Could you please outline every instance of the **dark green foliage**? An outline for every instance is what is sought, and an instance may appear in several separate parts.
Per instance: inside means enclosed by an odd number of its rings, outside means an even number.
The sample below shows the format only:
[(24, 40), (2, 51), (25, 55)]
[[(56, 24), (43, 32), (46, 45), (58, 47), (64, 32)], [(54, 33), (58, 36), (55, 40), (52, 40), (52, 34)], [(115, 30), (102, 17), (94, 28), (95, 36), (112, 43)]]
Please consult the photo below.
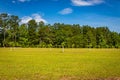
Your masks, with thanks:
[[(6, 32), (8, 28), (9, 24), (9, 18), (8, 14), (4, 13), (0, 14), (0, 28), (2, 31), (0, 32), (4, 35), (0, 35), (3, 36), (3, 39), (1, 44), (5, 47), (6, 45)], [(2, 39), (2, 38), (1, 37), (1, 39)]]
[(33, 46), (37, 44), (38, 44), (38, 40), (36, 39), (37, 37), (37, 22), (36, 24), (35, 20), (30, 20), (28, 23), (28, 36), (29, 46)]
[(120, 48), (120, 33), (110, 31), (108, 28), (109, 27), (100, 27), (94, 28), (92, 27), (87, 25), (81, 26), (78, 24), (72, 24), (74, 25), (66, 24), (56, 23), (52, 25), (48, 24), (44, 24), (44, 22), (39, 22), (38, 24), (35, 20), (31, 20), (26, 24), (19, 24), (20, 20), (18, 16), (11, 15), (5, 14), (7, 13), (3, 13), (1, 14), (0, 15), (0, 46), (3, 47), (9, 47), (13, 46), (20, 47), (39, 47), (44, 48), (59, 47), (72, 48)]
[(21, 47), (27, 47), (28, 45), (28, 32), (27, 25), (25, 24), (23, 24), (19, 26), (19, 39), (18, 43), (19, 43)]

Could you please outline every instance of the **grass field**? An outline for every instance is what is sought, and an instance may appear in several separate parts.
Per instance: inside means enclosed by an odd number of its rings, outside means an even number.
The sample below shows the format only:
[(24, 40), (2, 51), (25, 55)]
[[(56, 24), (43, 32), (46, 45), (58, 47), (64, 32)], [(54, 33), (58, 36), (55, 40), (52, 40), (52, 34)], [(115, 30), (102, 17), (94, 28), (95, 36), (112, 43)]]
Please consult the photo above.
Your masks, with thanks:
[(7, 48), (0, 48), (0, 80), (85, 80), (89, 79), (90, 80), (104, 80), (102, 79), (111, 80), (120, 80), (120, 49), (65, 49), (65, 51), (63, 54), (62, 49), (55, 49), (55, 48), (50, 50), (49, 48), (17, 48), (13, 49)]

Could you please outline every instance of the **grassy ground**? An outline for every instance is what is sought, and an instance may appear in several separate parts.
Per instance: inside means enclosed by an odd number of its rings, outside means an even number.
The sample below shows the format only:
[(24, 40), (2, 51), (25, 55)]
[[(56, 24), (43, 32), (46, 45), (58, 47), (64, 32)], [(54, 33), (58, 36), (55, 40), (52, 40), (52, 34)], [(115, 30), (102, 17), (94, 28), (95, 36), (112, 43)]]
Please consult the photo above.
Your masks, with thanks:
[(62, 53), (62, 49), (57, 49), (41, 48), (17, 48), (13, 49), (7, 48), (0, 48), (0, 80), (79, 80), (86, 79), (84, 80), (90, 79), (88, 80), (95, 79), (93, 80), (101, 79), (99, 80), (106, 79), (110, 80), (109, 79), (113, 80), (120, 79), (120, 49), (65, 49), (65, 51), (66, 52)]

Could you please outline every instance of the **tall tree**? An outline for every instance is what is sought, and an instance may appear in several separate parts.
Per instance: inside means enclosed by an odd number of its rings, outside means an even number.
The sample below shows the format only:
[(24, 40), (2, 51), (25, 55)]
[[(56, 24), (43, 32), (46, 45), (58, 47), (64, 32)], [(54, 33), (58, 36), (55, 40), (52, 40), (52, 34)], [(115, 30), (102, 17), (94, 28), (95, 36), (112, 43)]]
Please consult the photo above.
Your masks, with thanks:
[(3, 42), (3, 46), (5, 47), (6, 39), (6, 31), (8, 27), (8, 25), (9, 17), (7, 13), (3, 13), (1, 14), (0, 15), (0, 24), (2, 25), (0, 25), (3, 31), (3, 38), (4, 36), (3, 40), (4, 38)]
[(97, 47), (102, 47), (100, 48), (107, 47), (107, 43), (106, 34), (105, 30), (106, 32), (106, 27), (99, 27), (97, 28), (96, 29), (96, 41)]
[(37, 37), (36, 34), (37, 28), (37, 24), (35, 20), (30, 20), (28, 23), (28, 36), (29, 46), (33, 46), (37, 44), (38, 44), (38, 42), (36, 38)]
[(17, 43), (18, 37), (18, 29), (19, 31), (18, 27), (19, 29), (19, 24), (20, 20), (18, 16), (12, 15), (11, 14), (9, 24), (12, 35), (12, 37), (14, 41), (14, 46), (17, 46), (18, 42)]
[(19, 26), (19, 44), (23, 47), (27, 47), (28, 45), (28, 32), (27, 25), (25, 24), (23, 24)]
[(118, 48), (120, 45), (119, 38), (119, 34), (115, 32), (111, 32), (111, 37), (112, 45), (116, 48)]

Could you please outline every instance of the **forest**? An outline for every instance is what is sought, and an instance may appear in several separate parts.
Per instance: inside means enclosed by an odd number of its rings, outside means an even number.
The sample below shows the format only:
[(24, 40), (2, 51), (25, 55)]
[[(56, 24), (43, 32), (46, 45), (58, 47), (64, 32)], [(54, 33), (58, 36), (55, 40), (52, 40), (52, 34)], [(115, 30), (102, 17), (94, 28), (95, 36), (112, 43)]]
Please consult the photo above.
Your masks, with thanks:
[(82, 26), (78, 24), (66, 24), (62, 23), (46, 24), (45, 23), (41, 21), (42, 22), (37, 23), (34, 19), (29, 21), (27, 24), (20, 24), (20, 20), (21, 21), (19, 17), (15, 15), (10, 15), (6, 13), (1, 13), (0, 16), (0, 47), (31, 47), (46, 48), (50, 48), (50, 47), (54, 48), (58, 48), (63, 46), (66, 48), (120, 48), (120, 33), (112, 31), (111, 32), (107, 26), (93, 27), (92, 27), (88, 25), (82, 25)]

